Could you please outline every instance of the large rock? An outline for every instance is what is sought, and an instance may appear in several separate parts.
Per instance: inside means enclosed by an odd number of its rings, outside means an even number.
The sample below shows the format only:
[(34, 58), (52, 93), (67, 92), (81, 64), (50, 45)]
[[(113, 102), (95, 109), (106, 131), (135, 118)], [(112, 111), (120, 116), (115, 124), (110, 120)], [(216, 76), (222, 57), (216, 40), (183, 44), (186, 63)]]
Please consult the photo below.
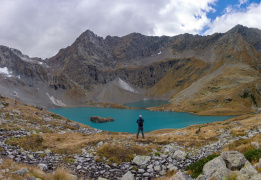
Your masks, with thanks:
[(229, 177), (229, 169), (226, 168), (226, 164), (224, 160), (219, 156), (220, 157), (215, 158), (204, 165), (203, 170), (204, 175), (208, 178), (210, 178), (214, 177), (218, 180), (220, 180), (225, 179)]
[(183, 160), (186, 159), (187, 153), (180, 150), (179, 150), (175, 151), (175, 152), (172, 157), (175, 159), (179, 160)]
[(190, 177), (190, 176), (183, 172), (179, 171), (179, 172), (174, 175), (175, 176), (170, 177), (170, 180), (192, 180), (194, 179)]
[(247, 161), (247, 160), (244, 156), (244, 155), (236, 151), (224, 151), (226, 152), (222, 152), (221, 155), (222, 159), (226, 162), (227, 168), (234, 171), (235, 170), (239, 170), (244, 166)]
[(238, 177), (237, 176), (236, 180), (247, 180), (252, 178), (256, 176), (257, 176), (257, 172), (251, 164), (251, 163), (247, 161), (244, 166), (240, 171)]
[(138, 165), (139, 166), (143, 165), (147, 165), (147, 164), (151, 159), (151, 157), (149, 156), (137, 156), (133, 159), (132, 163)]
[(90, 119), (91, 121), (99, 123), (102, 123), (114, 121), (114, 119), (109, 117), (105, 118), (100, 117), (96, 116), (92, 116)]
[(135, 178), (133, 174), (129, 171), (126, 173), (125, 173), (121, 179), (122, 180), (134, 180)]

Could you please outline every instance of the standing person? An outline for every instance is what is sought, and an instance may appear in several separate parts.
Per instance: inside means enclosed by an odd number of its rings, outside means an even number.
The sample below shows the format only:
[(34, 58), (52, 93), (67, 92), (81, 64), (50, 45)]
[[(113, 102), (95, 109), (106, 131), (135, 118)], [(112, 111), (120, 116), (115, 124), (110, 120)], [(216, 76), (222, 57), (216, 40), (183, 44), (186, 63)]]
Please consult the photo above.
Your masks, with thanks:
[(138, 139), (139, 134), (140, 130), (142, 133), (142, 137), (144, 140), (144, 136), (143, 127), (144, 119), (142, 119), (142, 115), (139, 115), (139, 119), (137, 120), (138, 126), (137, 139)]

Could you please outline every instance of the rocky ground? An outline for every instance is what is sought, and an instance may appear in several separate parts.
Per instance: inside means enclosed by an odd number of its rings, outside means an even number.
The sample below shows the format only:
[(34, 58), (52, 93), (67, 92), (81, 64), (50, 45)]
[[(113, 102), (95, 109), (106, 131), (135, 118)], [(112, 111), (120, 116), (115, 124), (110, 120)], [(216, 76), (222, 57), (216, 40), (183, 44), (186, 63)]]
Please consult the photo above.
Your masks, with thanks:
[[(251, 114), (234, 118), (230, 120), (201, 125), (190, 126), (186, 128), (176, 130), (172, 129), (160, 130), (145, 134), (145, 139), (136, 139), (134, 134), (122, 133), (115, 133), (94, 129), (84, 125), (73, 122), (58, 115), (53, 114), (39, 107), (34, 107), (11, 100), (1, 96), (0, 115), (0, 164), (1, 168), (0, 175), (1, 179), (52, 179), (61, 167), (66, 171), (62, 174), (68, 174), (67, 179), (149, 179), (160, 178), (185, 179), (191, 179), (190, 172), (184, 170), (188, 165), (212, 154), (221, 154), (220, 157), (211, 161), (204, 166), (203, 174), (198, 177), (198, 179), (207, 179), (213, 177), (219, 177), (216, 179), (227, 179), (232, 175), (240, 179), (260, 178), (259, 163), (254, 166), (251, 163), (244, 159), (242, 153), (250, 149), (258, 149), (260, 145), (259, 142), (261, 135), (261, 114)], [(228, 166), (228, 162), (234, 162), (226, 157), (233, 157), (225, 153), (232, 154), (237, 154), (236, 158), (241, 157), (242, 161), (236, 168)], [(236, 153), (231, 152), (233, 149)], [(211, 166), (215, 167), (214, 171)]]

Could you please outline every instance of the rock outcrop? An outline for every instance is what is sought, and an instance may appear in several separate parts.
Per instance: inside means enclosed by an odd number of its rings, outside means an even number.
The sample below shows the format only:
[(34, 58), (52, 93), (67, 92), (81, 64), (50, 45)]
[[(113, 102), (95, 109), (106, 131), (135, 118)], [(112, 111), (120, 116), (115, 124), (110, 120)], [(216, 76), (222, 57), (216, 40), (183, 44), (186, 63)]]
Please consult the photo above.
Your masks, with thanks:
[(58, 54), (48, 59), (31, 58), (23, 54), (18, 50), (0, 45), (0, 91), (3, 95), (24, 101), (29, 104), (38, 105), (45, 108), (80, 106), (97, 106), (104, 102), (123, 104), (145, 99), (166, 99), (171, 101), (170, 105), (154, 109), (168, 111), (188, 111), (204, 115), (241, 114), (252, 112), (261, 106), (260, 84), (261, 56), (261, 45), (260, 30), (238, 25), (226, 33), (218, 33), (208, 36), (204, 36), (185, 34), (172, 37), (166, 37), (146, 36), (138, 33), (134, 33), (121, 37), (109, 37), (103, 38), (88, 30), (80, 35), (72, 45), (60, 50)]
[(114, 119), (110, 117), (104, 118), (96, 116), (93, 116), (89, 119), (92, 121), (98, 123), (102, 123), (114, 121)]
[(204, 165), (203, 170), (203, 175), (198, 176), (198, 180), (215, 179), (220, 179), (220, 180), (224, 179), (228, 179), (233, 176), (234, 178), (236, 175), (236, 180), (257, 179), (255, 178), (260, 177), (260, 175), (251, 164), (248, 160), (245, 159), (244, 155), (238, 152), (234, 151), (229, 151), (225, 152), (222, 152), (221, 156), (215, 158)]

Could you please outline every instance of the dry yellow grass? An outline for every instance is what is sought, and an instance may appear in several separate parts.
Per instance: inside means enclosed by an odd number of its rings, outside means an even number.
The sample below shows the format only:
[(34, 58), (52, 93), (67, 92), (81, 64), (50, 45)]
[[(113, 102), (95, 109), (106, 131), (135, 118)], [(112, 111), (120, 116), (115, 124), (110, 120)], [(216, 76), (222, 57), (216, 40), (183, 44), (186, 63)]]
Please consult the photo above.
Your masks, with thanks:
[[(52, 174), (47, 173), (42, 171), (37, 167), (33, 165), (30, 165), (13, 162), (12, 160), (8, 159), (3, 159), (3, 162), (0, 166), (1, 171), (0, 172), (0, 179), (6, 179), (10, 178), (13, 180), (23, 180), (32, 177), (39, 178), (43, 180), (73, 180), (73, 176), (72, 175), (68, 170), (63, 167), (60, 167), (55, 170)], [(24, 176), (19, 175), (15, 173), (12, 172), (14, 172), (22, 169), (23, 168), (27, 168), (29, 172), (24, 174)]]

